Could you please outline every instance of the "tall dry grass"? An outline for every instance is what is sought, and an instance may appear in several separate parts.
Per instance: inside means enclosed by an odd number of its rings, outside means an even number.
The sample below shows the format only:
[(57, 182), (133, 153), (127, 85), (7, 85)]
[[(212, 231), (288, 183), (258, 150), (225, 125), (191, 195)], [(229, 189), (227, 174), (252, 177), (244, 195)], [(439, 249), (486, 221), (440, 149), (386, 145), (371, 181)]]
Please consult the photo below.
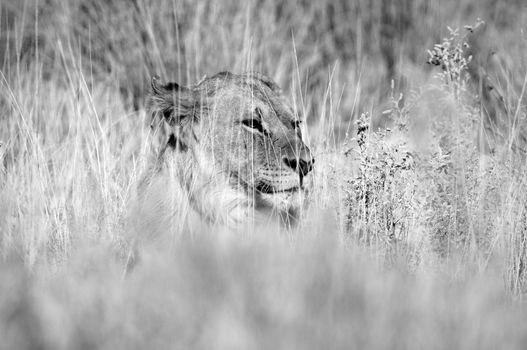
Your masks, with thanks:
[[(330, 1), (326, 2), (212, 1), (8, 1), (0, 3), (0, 156), (0, 330), (1, 348), (231, 348), (522, 348), (526, 340), (523, 299), (526, 275), (526, 182), (523, 155), (515, 148), (525, 115), (523, 103), (525, 8), (521, 1), (400, 1)], [(203, 75), (225, 70), (240, 72), (251, 69), (266, 72), (283, 87), (291, 101), (306, 113), (310, 141), (317, 158), (313, 202), (301, 229), (288, 235), (267, 231), (223, 241), (214, 231), (180, 239), (170, 251), (156, 250), (129, 276), (124, 279), (123, 241), (128, 203), (152, 146), (143, 100), (153, 73), (184, 84), (195, 84)], [(465, 58), (471, 53), (483, 73), (466, 68), (455, 80), (448, 70), (426, 65), (427, 50), (451, 35), (447, 28), (474, 22), (479, 15), (488, 24), (466, 51), (461, 38), (452, 38), (452, 48), (459, 42)], [(480, 83), (487, 75), (504, 100), (484, 96)], [(455, 67), (461, 66), (454, 56), (444, 56)]]

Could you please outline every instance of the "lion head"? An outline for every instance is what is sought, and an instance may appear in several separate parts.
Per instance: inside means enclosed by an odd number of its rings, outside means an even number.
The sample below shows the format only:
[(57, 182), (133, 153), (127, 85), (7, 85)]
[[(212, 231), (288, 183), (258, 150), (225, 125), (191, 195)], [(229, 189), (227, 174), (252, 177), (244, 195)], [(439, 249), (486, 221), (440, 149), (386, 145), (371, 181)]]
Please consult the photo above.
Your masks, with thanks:
[(152, 89), (147, 105), (152, 114), (154, 125), (162, 126), (166, 129), (165, 144), (157, 158), (156, 165), (145, 183), (150, 184), (154, 179), (177, 180), (180, 192), (184, 192), (192, 207), (209, 220), (218, 221), (241, 221), (250, 213), (264, 211), (277, 212), (286, 217), (294, 217), (303, 204), (306, 189), (305, 180), (313, 167), (314, 161), (313, 155), (302, 139), (301, 121), (277, 84), (263, 74), (252, 72), (239, 75), (223, 72), (209, 78), (205, 78), (193, 87), (184, 87), (174, 83), (161, 84), (156, 76), (152, 80)]

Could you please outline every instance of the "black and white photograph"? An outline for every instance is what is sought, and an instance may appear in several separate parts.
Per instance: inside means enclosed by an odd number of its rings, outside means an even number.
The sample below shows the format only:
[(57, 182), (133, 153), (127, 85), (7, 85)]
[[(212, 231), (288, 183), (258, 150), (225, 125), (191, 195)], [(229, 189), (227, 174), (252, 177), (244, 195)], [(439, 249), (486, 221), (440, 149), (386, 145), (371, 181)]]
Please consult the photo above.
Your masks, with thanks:
[(0, 0), (0, 350), (162, 349), (211, 350), (527, 349), (527, 1), (519, 0)]

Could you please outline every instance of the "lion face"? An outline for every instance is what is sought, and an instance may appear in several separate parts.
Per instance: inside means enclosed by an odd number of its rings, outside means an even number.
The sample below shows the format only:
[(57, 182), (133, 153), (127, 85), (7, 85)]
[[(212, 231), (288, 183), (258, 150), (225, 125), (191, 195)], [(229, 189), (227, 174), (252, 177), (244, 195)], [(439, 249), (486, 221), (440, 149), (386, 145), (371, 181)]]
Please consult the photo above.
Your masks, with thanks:
[(153, 91), (149, 104), (155, 116), (161, 116), (170, 127), (168, 145), (174, 152), (191, 152), (200, 174), (213, 180), (224, 179), (231, 187), (243, 190), (246, 194), (254, 199), (255, 205), (271, 206), (283, 210), (293, 209), (299, 206), (304, 189), (304, 180), (312, 169), (314, 162), (314, 158), (302, 139), (301, 122), (287, 102), (278, 86), (269, 78), (259, 73), (250, 73), (239, 75), (228, 73), (220, 73), (210, 78), (205, 79), (192, 88), (184, 88), (172, 82), (161, 87), (154, 78), (152, 83)]

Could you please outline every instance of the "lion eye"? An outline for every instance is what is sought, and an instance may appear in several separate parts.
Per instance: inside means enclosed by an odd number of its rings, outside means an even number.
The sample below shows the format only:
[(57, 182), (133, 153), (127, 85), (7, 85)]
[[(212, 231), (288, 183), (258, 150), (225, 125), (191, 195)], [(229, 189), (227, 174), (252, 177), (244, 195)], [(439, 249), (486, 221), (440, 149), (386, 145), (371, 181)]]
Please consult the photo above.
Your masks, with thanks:
[(242, 121), (242, 123), (243, 125), (249, 128), (254, 129), (264, 134), (266, 133), (260, 121), (256, 119), (246, 119)]
[(242, 124), (247, 127), (255, 130), (265, 135), (266, 135), (270, 134), (264, 128), (261, 122), (262, 116), (262, 112), (259, 108), (255, 108), (254, 113), (256, 114), (257, 118), (253, 118), (242, 120)]

